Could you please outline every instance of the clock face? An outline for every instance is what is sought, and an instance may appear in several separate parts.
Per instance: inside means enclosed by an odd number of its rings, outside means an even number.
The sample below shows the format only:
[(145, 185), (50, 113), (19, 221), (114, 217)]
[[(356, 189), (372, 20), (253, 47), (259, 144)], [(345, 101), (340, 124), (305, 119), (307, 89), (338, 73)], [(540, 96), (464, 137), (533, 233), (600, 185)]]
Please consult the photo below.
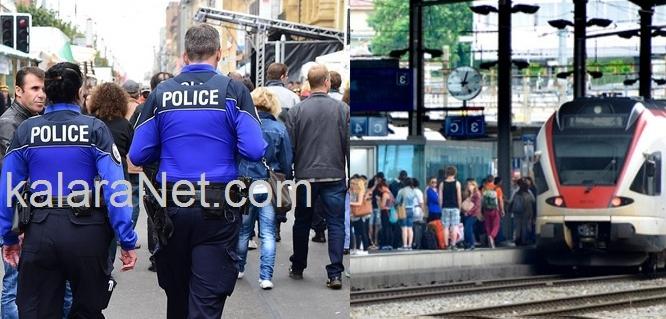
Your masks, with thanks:
[(448, 75), (447, 85), (449, 93), (454, 97), (460, 100), (470, 100), (477, 96), (482, 91), (482, 76), (475, 68), (464, 66), (455, 69)]

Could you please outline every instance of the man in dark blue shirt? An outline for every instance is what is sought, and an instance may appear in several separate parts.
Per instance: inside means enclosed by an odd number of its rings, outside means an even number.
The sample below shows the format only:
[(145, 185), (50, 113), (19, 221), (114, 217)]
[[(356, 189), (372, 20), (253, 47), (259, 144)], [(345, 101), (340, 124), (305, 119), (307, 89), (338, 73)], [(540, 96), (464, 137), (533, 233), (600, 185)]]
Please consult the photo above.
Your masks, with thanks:
[[(47, 106), (43, 115), (31, 117), (19, 125), (4, 157), (0, 187), (0, 233), (4, 236), (3, 259), (13, 267), (17, 267), (20, 258), (17, 302), (20, 318), (61, 318), (66, 280), (70, 282), (73, 294), (73, 299), (69, 318), (101, 318), (110, 297), (110, 266), (108, 262), (108, 248), (113, 237), (111, 229), (115, 230), (122, 249), (123, 270), (132, 270), (136, 261), (134, 246), (138, 238), (132, 227), (128, 188), (125, 184), (120, 156), (109, 130), (103, 122), (93, 117), (80, 115), (79, 91), (83, 81), (79, 66), (71, 63), (58, 63), (45, 73), (45, 89), (47, 97), (53, 104)], [(24, 220), (25, 237), (21, 246), (17, 234), (11, 230), (15, 212), (12, 207), (28, 207), (25, 199), (17, 194), (26, 184), (26, 180), (30, 181), (28, 187), (32, 218)], [(90, 190), (95, 189), (93, 197), (100, 197), (100, 185), (109, 214), (100, 209), (99, 200), (92, 200)], [(74, 200), (74, 195), (87, 196), (82, 200)], [(76, 204), (88, 205), (87, 209)], [(95, 183), (99, 179), (105, 183)]]
[[(241, 221), (239, 209), (231, 206), (224, 198), (213, 198), (238, 178), (237, 156), (253, 161), (261, 160), (266, 147), (256, 112), (249, 92), (242, 83), (216, 73), (216, 67), (221, 58), (219, 34), (213, 27), (204, 24), (190, 28), (185, 35), (185, 53), (183, 57), (186, 65), (178, 76), (160, 83), (147, 99), (136, 126), (134, 138), (129, 154), (130, 161), (139, 167), (159, 160), (159, 169), (156, 179), (160, 186), (165, 178), (169, 191), (166, 195), (167, 214), (173, 225), (173, 231), (165, 242), (161, 239), (155, 255), (155, 259), (159, 284), (167, 294), (167, 318), (220, 318), (225, 300), (233, 291), (238, 274), (236, 248)], [(174, 183), (187, 181), (193, 184), (204, 179), (209, 185), (182, 200), (176, 200)]]

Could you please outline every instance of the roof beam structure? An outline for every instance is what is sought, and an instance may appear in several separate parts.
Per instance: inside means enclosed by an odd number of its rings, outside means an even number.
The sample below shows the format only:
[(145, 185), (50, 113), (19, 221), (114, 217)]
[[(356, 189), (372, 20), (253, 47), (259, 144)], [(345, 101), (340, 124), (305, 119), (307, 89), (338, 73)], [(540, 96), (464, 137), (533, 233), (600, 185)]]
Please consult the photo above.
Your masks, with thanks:
[(203, 23), (208, 23), (214, 21), (229, 23), (251, 28), (254, 34), (252, 35), (252, 42), (256, 53), (255, 76), (256, 85), (261, 87), (264, 83), (265, 69), (265, 44), (268, 38), (268, 32), (277, 30), (287, 33), (312, 39), (325, 40), (333, 40), (338, 41), (344, 45), (345, 33), (334, 29), (325, 28), (281, 20), (264, 18), (254, 15), (240, 13), (203, 7), (199, 9), (195, 15), (194, 20)]
[(325, 28), (281, 20), (262, 18), (257, 16), (224, 10), (218, 10), (210, 8), (200, 8), (195, 16), (195, 20), (201, 22), (207, 22), (208, 19), (212, 20), (236, 24), (247, 27), (269, 30), (280, 30), (288, 33), (313, 39), (328, 40), (337, 40), (344, 45), (344, 32), (333, 29)]

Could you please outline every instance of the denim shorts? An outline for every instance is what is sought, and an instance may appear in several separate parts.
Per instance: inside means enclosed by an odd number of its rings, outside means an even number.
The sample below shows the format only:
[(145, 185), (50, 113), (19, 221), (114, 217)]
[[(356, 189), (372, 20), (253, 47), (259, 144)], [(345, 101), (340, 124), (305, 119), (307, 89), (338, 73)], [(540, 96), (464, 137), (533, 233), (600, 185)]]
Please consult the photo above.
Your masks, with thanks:
[(410, 208), (406, 209), (405, 208), (406, 214), (406, 218), (404, 219), (399, 219), (398, 221), (400, 226), (403, 227), (412, 227), (413, 225), (413, 220), (414, 214), (413, 209), (408, 209)]
[(380, 209), (378, 208), (373, 208), (371, 216), (369, 223), (371, 225), (380, 225), (381, 223), (381, 216)]
[(448, 228), (452, 226), (456, 226), (460, 224), (460, 210), (457, 208), (442, 208), (442, 221), (444, 228)]

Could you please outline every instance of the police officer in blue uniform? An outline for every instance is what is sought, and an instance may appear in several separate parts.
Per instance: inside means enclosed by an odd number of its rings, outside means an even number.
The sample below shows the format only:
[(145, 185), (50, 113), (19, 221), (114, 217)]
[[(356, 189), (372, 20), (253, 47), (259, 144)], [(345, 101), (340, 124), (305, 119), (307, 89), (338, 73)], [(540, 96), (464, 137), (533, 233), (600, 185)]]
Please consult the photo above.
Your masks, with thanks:
[[(5, 156), (0, 185), (0, 231), (4, 238), (3, 259), (14, 267), (20, 264), (17, 301), (20, 318), (61, 318), (66, 281), (70, 280), (73, 297), (69, 318), (103, 318), (101, 311), (107, 306), (110, 295), (110, 268), (108, 264), (108, 249), (115, 229), (122, 248), (123, 271), (132, 269), (136, 263), (135, 245), (138, 235), (132, 230), (131, 205), (127, 200), (129, 193), (125, 184), (113, 185), (124, 178), (120, 158), (109, 130), (101, 120), (80, 114), (79, 93), (83, 80), (79, 67), (71, 63), (59, 63), (50, 68), (45, 74), (45, 89), (49, 103), (43, 115), (29, 118), (18, 127)], [(24, 238), (21, 245), (16, 232), (11, 230), (16, 207), (23, 223)], [(98, 195), (85, 190), (94, 190), (96, 179), (106, 181), (102, 188), (104, 200), (96, 201), (104, 204), (109, 211), (91, 201)], [(18, 192), (28, 188), (27, 200)]]
[(196, 188), (203, 174), (207, 185), (204, 193), (197, 189), (195, 197), (184, 197), (179, 203), (173, 200), (173, 192), (166, 194), (166, 213), (174, 227), (167, 240), (160, 240), (155, 257), (159, 285), (165, 290), (167, 297), (167, 318), (220, 318), (226, 298), (233, 292), (238, 273), (236, 249), (241, 222), (240, 209), (231, 207), (219, 193), (238, 178), (237, 163), (238, 156), (253, 161), (261, 160), (266, 147), (255, 108), (248, 90), (244, 85), (216, 72), (216, 67), (221, 58), (219, 35), (216, 29), (206, 24), (190, 28), (185, 34), (185, 51), (183, 58), (186, 64), (179, 75), (158, 85), (148, 98), (137, 123), (128, 158), (139, 167), (159, 160), (157, 184), (161, 186), (164, 177), (170, 190), (177, 181), (190, 181)]

